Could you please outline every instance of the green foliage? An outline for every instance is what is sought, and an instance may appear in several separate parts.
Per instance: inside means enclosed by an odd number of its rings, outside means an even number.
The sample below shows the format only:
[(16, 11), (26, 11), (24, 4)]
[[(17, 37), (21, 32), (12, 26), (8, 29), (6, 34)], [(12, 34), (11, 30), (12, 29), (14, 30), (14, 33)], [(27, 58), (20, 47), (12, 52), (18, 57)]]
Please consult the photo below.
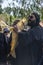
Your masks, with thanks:
[(0, 4), (0, 13), (1, 15), (3, 10)]
[(43, 8), (41, 8), (41, 18), (43, 21)]
[(5, 10), (5, 13), (6, 11), (9, 15), (11, 12), (11, 7), (7, 7), (3, 9)]
[[(41, 5), (43, 1), (42, 0), (12, 0), (12, 3), (8, 3), (9, 5), (9, 6), (4, 8), (3, 10), (1, 6), (0, 7), (0, 15), (1, 13), (4, 20), (5, 18), (6, 23), (10, 25), (12, 24), (12, 23), (15, 19), (16, 18), (21, 18), (26, 17), (27, 18), (30, 13), (34, 11), (38, 12), (41, 16), (41, 19), (43, 19), (43, 9), (42, 5)], [(15, 1), (17, 1), (15, 2), (19, 5), (16, 6), (14, 2)], [(2, 2), (1, 1), (3, 0), (0, 0), (1, 4)], [(12, 16), (11, 13), (11, 12), (13, 12)], [(12, 4), (12, 8), (11, 6)]]

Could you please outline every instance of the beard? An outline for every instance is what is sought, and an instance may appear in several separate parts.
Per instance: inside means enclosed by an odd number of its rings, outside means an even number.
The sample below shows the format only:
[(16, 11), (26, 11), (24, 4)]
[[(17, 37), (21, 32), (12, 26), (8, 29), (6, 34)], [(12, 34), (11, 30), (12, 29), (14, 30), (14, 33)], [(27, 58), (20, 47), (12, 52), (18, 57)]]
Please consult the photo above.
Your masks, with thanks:
[(36, 26), (36, 20), (32, 21), (31, 19), (28, 23), (28, 26), (32, 27), (31, 28), (35, 26)]

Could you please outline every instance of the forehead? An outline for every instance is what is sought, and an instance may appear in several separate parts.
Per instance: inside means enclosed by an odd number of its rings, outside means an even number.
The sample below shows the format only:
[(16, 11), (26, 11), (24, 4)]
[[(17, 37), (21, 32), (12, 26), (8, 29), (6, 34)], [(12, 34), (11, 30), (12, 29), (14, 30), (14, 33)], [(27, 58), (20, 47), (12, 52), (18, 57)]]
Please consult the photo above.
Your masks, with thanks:
[(34, 14), (32, 13), (28, 16), (31, 16), (36, 18)]

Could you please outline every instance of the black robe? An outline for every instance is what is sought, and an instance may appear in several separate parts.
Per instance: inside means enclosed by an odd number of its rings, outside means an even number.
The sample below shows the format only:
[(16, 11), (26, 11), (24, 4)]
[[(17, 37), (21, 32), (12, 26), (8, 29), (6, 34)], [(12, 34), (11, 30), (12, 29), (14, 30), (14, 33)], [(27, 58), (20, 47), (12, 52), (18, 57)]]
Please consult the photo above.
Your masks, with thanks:
[(18, 46), (16, 48), (16, 65), (38, 65), (38, 64), (40, 61), (42, 54), (42, 50), (43, 36), (43, 28), (41, 26), (37, 26), (31, 29), (27, 32), (23, 32), (23, 31), (19, 33), (18, 34), (19, 38), (18, 36)]
[(6, 61), (8, 59), (7, 56), (10, 52), (10, 47), (11, 49), (10, 45), (11, 39), (9, 37), (6, 42), (6, 39), (5, 34), (0, 32), (0, 62)]
[(0, 33), (0, 63), (2, 61), (6, 61), (7, 53), (7, 46), (6, 48), (7, 45), (4, 33)]

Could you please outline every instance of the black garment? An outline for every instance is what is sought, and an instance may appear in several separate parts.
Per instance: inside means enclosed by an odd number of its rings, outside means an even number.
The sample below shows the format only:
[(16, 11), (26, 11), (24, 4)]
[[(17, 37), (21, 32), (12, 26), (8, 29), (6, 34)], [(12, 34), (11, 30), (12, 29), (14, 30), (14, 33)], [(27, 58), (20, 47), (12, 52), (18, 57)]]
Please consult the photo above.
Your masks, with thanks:
[(42, 50), (43, 36), (43, 28), (41, 26), (37, 26), (35, 27), (34, 27), (27, 32), (21, 32), (17, 35), (19, 36), (18, 39), (18, 46), (16, 48), (16, 65), (38, 65), (39, 62), (42, 55)]
[(14, 56), (13, 58), (11, 54), (8, 58), (8, 62), (12, 63), (11, 64), (11, 65), (15, 65), (16, 58), (15, 60)]
[(38, 65), (43, 65), (43, 56), (42, 56)]
[(10, 37), (9, 37), (4, 34), (6, 42), (6, 48), (7, 50), (6, 51), (7, 55), (10, 53), (11, 47), (12, 36), (12, 32), (10, 35)]
[(5, 36), (6, 44), (7, 44), (6, 46), (7, 52), (7, 56), (10, 52), (11, 46), (10, 47), (11, 40), (10, 42), (10, 37)]
[(7, 56), (6, 51), (7, 53), (6, 49), (7, 50), (6, 46), (6, 42), (5, 37), (3, 33), (0, 33), (0, 63), (2, 61), (6, 61), (6, 54)]

